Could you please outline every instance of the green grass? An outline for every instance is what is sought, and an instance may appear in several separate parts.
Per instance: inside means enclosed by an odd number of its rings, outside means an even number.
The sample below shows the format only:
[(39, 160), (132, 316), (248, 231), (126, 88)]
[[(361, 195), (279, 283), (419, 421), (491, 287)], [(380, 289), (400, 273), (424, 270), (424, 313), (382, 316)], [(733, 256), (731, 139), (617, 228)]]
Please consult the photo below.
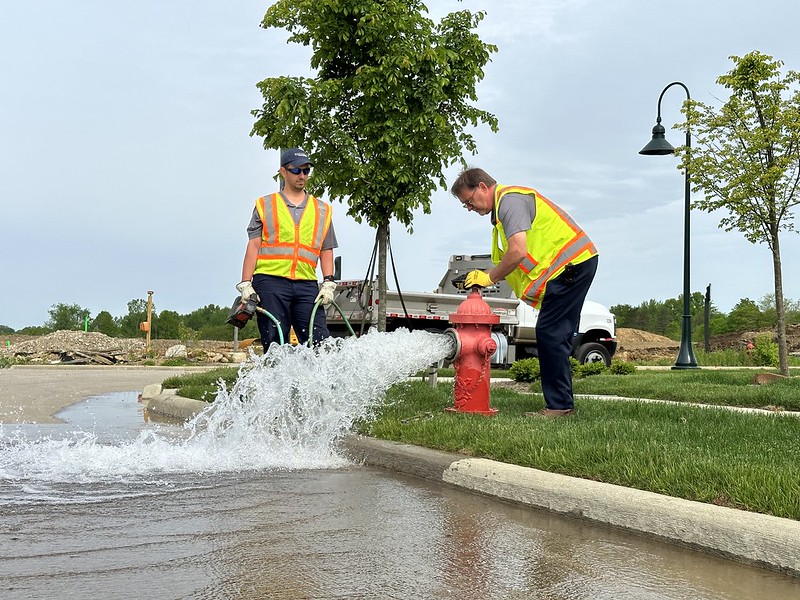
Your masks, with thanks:
[(756, 373), (771, 371), (745, 370), (726, 370), (697, 369), (693, 370), (676, 370), (654, 371), (639, 370), (633, 375), (618, 376), (607, 374), (598, 375), (575, 380), (573, 385), (574, 393), (580, 394), (616, 395), (631, 398), (645, 398), (698, 403), (759, 408), (775, 406), (790, 410), (800, 410), (800, 376), (775, 381), (765, 385), (756, 385), (752, 383)]
[(419, 381), (394, 386), (387, 394), (387, 402), (373, 422), (359, 424), (361, 432), (375, 437), (505, 462), (695, 500), (800, 520), (800, 421), (799, 417), (748, 415), (721, 410), (627, 401), (579, 400), (577, 415), (571, 418), (550, 420), (527, 418), (522, 413), (543, 407), (542, 398), (500, 389), (493, 390), (491, 406), (500, 410), (494, 417), (445, 412), (444, 407), (453, 405), (452, 387), (446, 383), (433, 388)]
[(178, 395), (183, 397), (210, 402), (214, 400), (218, 387), (218, 382), (221, 378), (229, 388), (238, 378), (238, 368), (232, 367), (221, 367), (212, 370), (169, 377), (162, 382), (162, 387), (176, 389)]

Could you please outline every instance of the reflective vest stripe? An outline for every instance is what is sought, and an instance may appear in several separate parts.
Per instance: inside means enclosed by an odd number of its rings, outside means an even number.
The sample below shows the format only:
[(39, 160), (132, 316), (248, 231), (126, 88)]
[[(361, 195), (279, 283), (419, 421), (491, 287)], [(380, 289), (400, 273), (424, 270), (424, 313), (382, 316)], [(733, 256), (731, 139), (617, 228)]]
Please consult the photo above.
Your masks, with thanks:
[(258, 254), (255, 273), (268, 274), (303, 280), (316, 279), (316, 267), (323, 242), (330, 226), (332, 218), (332, 211), (329, 205), (310, 196), (298, 223), (295, 222), (285, 202), (279, 193), (275, 193), (268, 199), (264, 197), (258, 199), (256, 206), (262, 222), (262, 239)]
[[(562, 249), (557, 257), (545, 271), (525, 289), (524, 296), (530, 301), (539, 302), (544, 291), (546, 283), (562, 271), (569, 264), (574, 262), (582, 253), (589, 252), (588, 258), (597, 254), (596, 248), (589, 238), (585, 233), (581, 233), (575, 239)], [(531, 295), (531, 289), (536, 290)]]

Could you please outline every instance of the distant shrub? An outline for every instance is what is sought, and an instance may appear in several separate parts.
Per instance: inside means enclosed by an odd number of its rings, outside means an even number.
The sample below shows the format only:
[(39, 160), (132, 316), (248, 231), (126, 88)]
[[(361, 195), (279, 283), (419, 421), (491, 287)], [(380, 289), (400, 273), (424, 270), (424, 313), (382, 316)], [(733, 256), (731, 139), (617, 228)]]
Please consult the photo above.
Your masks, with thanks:
[(764, 366), (779, 367), (779, 352), (778, 345), (772, 341), (772, 336), (768, 334), (756, 336), (752, 353), (753, 362), (757, 366)]
[(185, 366), (191, 364), (186, 358), (176, 357), (171, 358), (166, 358), (161, 361), (161, 366)]
[(539, 379), (541, 375), (540, 369), (539, 360), (535, 358), (528, 358), (515, 361), (511, 366), (509, 370), (509, 373), (512, 379), (519, 382), (533, 382)]
[(604, 362), (600, 361), (596, 362), (592, 362), (583, 364), (579, 364), (573, 368), (573, 377), (581, 378), (584, 377), (601, 374), (607, 371), (607, 368)]
[(636, 369), (635, 365), (629, 362), (625, 361), (613, 360), (611, 365), (609, 368), (609, 372), (616, 375), (624, 375), (631, 374), (635, 373)]

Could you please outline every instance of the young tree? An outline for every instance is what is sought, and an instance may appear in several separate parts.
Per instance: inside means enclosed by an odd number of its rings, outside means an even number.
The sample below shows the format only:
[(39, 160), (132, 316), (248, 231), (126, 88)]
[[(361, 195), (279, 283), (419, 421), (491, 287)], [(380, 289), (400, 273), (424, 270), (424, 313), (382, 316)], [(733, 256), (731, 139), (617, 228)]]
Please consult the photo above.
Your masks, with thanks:
[(788, 376), (788, 354), (779, 231), (794, 231), (792, 210), (800, 201), (798, 186), (800, 182), (800, 92), (796, 89), (800, 74), (790, 70), (782, 78), (779, 71), (784, 63), (754, 50), (743, 57), (731, 56), (735, 67), (716, 81), (731, 91), (730, 99), (718, 110), (694, 100), (685, 105), (686, 122), (675, 127), (685, 129), (688, 125), (696, 134), (696, 147), (688, 154), (685, 147), (680, 149), (682, 157), (681, 168), (688, 168), (692, 174), (695, 191), (704, 191), (704, 199), (694, 201), (694, 206), (709, 212), (720, 209), (728, 212), (719, 225), (727, 231), (738, 229), (750, 243), (766, 243), (772, 254), (780, 372)]
[(267, 11), (261, 26), (283, 28), (290, 32), (289, 41), (312, 47), (311, 67), (317, 72), (314, 78), (284, 76), (267, 79), (257, 84), (265, 99), (262, 109), (253, 111), (256, 120), (252, 133), (263, 137), (265, 148), (301, 146), (313, 154), (315, 166), (311, 191), (325, 190), (331, 199), (348, 200), (348, 214), (359, 223), (365, 222), (378, 231), (379, 329), (385, 331), (386, 251), (390, 220), (395, 219), (412, 231), (413, 212), (419, 208), (430, 213), (430, 193), (439, 186), (447, 188), (442, 169), (456, 162), (465, 150), (474, 153), (477, 144), (464, 127), (487, 123), (494, 132), (498, 130), (495, 116), (468, 104), (477, 99), (476, 85), (483, 77), (483, 68), (497, 47), (483, 43), (473, 31), (485, 14), (460, 11), (446, 15), (438, 25), (424, 15), (428, 10), (420, 0), (278, 0)]

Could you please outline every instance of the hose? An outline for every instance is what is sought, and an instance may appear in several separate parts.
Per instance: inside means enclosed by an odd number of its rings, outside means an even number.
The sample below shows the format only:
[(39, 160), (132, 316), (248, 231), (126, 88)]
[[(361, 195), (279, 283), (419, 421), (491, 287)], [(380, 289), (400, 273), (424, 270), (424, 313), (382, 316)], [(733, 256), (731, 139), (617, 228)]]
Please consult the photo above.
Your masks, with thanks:
[[(279, 321), (276, 317), (266, 310), (259, 306), (255, 306), (255, 310), (261, 314), (271, 319), (275, 325), (279, 335), (280, 345), (284, 345), (284, 339), (281, 325)], [(313, 315), (312, 320), (313, 322)]]
[[(315, 316), (316, 312), (322, 301), (322, 299), (316, 301), (312, 311), (309, 326), (308, 346), (311, 347), (313, 343), (313, 336)], [(356, 335), (352, 327), (343, 312), (335, 301), (330, 302), (339, 313), (350, 331), (351, 335), (355, 336)]]

